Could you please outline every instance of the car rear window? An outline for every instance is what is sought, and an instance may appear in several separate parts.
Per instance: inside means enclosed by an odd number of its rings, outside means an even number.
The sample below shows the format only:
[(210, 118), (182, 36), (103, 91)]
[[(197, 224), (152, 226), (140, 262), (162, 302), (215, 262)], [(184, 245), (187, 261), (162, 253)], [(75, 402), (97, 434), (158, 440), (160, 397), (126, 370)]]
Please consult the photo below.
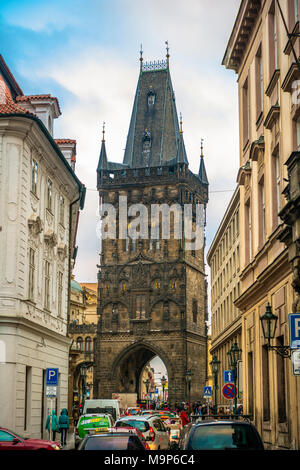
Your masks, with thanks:
[(208, 449), (261, 449), (261, 444), (257, 435), (251, 426), (237, 424), (225, 425), (205, 425), (197, 427), (191, 437), (191, 441), (189, 443), (189, 449), (197, 450)]
[(85, 445), (84, 450), (139, 450), (143, 449), (142, 444), (136, 436), (97, 436), (87, 440)]
[(118, 421), (115, 425), (115, 427), (125, 427), (130, 426), (134, 427), (138, 429), (142, 432), (145, 432), (149, 430), (149, 423), (144, 421), (134, 420), (126, 420), (122, 421)]

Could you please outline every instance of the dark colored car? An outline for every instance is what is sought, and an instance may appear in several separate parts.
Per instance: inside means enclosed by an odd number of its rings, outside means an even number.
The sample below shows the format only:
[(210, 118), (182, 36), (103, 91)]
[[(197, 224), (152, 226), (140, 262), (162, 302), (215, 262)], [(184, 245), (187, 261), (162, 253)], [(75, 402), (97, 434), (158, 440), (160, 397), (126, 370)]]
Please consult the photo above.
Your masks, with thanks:
[(233, 420), (226, 420), (222, 421), (216, 420), (206, 421), (185, 426), (180, 436), (179, 447), (182, 450), (263, 450), (264, 448), (263, 443), (259, 434), (254, 425), (247, 421)]
[(47, 440), (39, 439), (25, 438), (6, 428), (0, 426), (0, 450), (60, 450), (60, 445), (58, 442)]
[(138, 428), (134, 427), (128, 425), (127, 427), (113, 427), (109, 429), (109, 432), (120, 433), (132, 433), (137, 435), (141, 441), (145, 449), (146, 450), (150, 450), (150, 448), (144, 437), (142, 433)]
[(86, 435), (79, 447), (79, 450), (121, 450), (142, 451), (146, 450), (143, 444), (137, 435), (131, 432), (125, 433), (126, 432), (117, 433), (113, 432), (111, 433), (106, 433), (90, 435)]

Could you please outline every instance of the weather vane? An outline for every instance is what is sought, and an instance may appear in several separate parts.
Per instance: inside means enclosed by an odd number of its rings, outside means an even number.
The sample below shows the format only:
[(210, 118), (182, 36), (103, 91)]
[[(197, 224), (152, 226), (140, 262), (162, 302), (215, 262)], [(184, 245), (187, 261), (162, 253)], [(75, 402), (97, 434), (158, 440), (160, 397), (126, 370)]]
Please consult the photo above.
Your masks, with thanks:
[(201, 138), (201, 155), (199, 156), (203, 157), (203, 138)]
[(102, 133), (103, 135), (102, 142), (105, 142), (105, 137), (104, 139), (105, 131), (105, 122), (103, 122)]
[(168, 41), (169, 40), (165, 41), (167, 54), (166, 53), (167, 61), (168, 67), (169, 65), (169, 56), (170, 58), (169, 51), (169, 45)]
[(143, 52), (142, 48), (142, 44), (141, 43), (140, 50), (140, 68), (142, 71), (143, 56), (142, 57)]
[(182, 126), (182, 114), (180, 111), (180, 133), (182, 134), (183, 133)]

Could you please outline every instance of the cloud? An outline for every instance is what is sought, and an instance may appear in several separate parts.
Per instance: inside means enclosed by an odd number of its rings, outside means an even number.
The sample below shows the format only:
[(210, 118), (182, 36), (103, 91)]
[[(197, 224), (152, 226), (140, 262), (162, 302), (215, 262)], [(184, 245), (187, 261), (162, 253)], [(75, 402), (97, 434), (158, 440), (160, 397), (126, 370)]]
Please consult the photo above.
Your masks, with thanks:
[[(184, 137), (191, 170), (197, 172), (199, 167), (200, 141), (204, 137), (205, 164), (210, 184), (210, 198), (207, 210), (207, 245), (208, 249), (233, 193), (215, 191), (235, 189), (239, 158), (237, 88), (233, 73), (226, 70), (221, 63), (239, 4), (238, 0), (226, 1), (190, 0), (183, 6), (179, 0), (163, 1), (153, 0), (150, 4), (144, 0), (117, 1), (109, 2), (112, 15), (114, 7), (118, 12), (118, 16), (107, 18), (109, 24), (114, 26), (117, 37), (121, 30), (124, 35), (121, 42), (106, 44), (107, 31), (97, 31), (97, 41), (87, 42), (85, 34), (75, 34), (76, 14), (65, 17), (58, 15), (57, 27), (70, 24), (70, 34), (72, 38), (72, 51), (69, 42), (67, 48), (56, 49), (55, 54), (42, 57), (34, 64), (22, 64), (22, 73), (30, 78), (34, 72), (40, 83), (52, 80), (62, 92), (63, 103), (62, 110), (63, 114), (55, 125), (55, 137), (77, 138), (77, 174), (88, 188), (85, 208), (80, 218), (77, 242), (79, 249), (75, 272), (79, 281), (95, 281), (99, 247), (95, 230), (98, 199), (96, 190), (96, 170), (101, 142), (102, 121), (106, 121), (106, 147), (109, 160), (122, 162), (139, 70), (139, 44), (143, 43), (145, 61), (165, 58), (165, 40), (169, 40), (171, 57), (170, 62), (172, 80), (175, 93), (177, 110), (183, 112), (183, 123)], [(45, 10), (37, 22), (30, 22), (32, 28), (47, 28), (54, 20), (51, 10), (47, 18)], [(96, 8), (91, 8), (90, 16), (97, 20)], [(92, 24), (84, 22), (85, 29)], [(88, 2), (88, 6), (93, 6), (93, 2)]]

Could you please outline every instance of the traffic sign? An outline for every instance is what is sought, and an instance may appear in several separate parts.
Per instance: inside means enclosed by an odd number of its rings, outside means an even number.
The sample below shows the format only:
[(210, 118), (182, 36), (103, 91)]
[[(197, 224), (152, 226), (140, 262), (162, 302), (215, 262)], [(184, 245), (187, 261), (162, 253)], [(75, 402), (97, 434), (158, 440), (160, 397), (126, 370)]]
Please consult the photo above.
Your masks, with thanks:
[(205, 386), (203, 390), (203, 394), (204, 398), (208, 398), (212, 396), (212, 387), (210, 386)]
[(57, 386), (46, 386), (46, 396), (49, 398), (53, 398), (57, 396)]
[(235, 398), (235, 388), (234, 384), (230, 383), (228, 383), (224, 385), (222, 389), (222, 393), (225, 399), (231, 399)]
[(228, 383), (232, 382), (233, 378), (233, 371), (231, 370), (224, 370), (224, 383)]
[(59, 385), (58, 384), (58, 373), (59, 369), (57, 368), (47, 368), (46, 371), (46, 385), (55, 386)]
[(296, 349), (298, 350), (293, 350), (291, 355), (293, 371), (293, 375), (296, 376), (300, 376), (300, 349)]
[(294, 314), (290, 314), (288, 315), (289, 321), (289, 332), (290, 348), (292, 349), (296, 349), (300, 348), (300, 313), (296, 313)]

